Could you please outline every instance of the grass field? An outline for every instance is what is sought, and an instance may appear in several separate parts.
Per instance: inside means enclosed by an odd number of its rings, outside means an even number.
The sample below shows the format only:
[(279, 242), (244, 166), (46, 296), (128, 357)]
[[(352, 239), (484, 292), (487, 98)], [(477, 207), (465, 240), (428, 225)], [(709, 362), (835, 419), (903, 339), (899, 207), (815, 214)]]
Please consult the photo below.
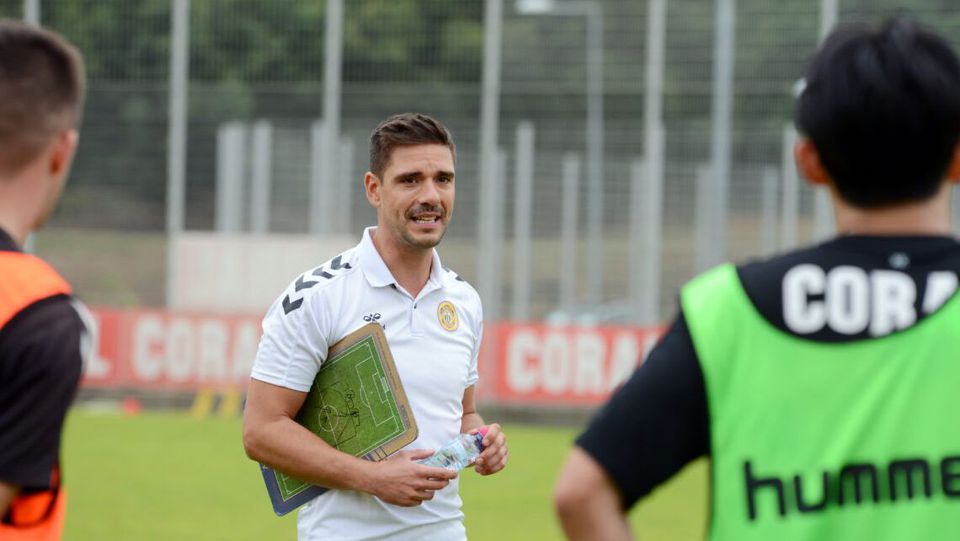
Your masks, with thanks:
[[(135, 417), (76, 410), (68, 418), (64, 443), (65, 477), (70, 499), (65, 541), (142, 540), (295, 540), (295, 513), (279, 519), (272, 513), (257, 466), (243, 455), (240, 419), (196, 419), (180, 413), (145, 413)], [(553, 517), (550, 496), (555, 476), (570, 446), (576, 430), (507, 425), (511, 457), (507, 470), (495, 476), (483, 478), (470, 471), (464, 472), (461, 485), (468, 534), (472, 541), (529, 541), (563, 539)], [(634, 532), (644, 540), (701, 540), (706, 518), (706, 464), (696, 463), (634, 510), (631, 516)]]

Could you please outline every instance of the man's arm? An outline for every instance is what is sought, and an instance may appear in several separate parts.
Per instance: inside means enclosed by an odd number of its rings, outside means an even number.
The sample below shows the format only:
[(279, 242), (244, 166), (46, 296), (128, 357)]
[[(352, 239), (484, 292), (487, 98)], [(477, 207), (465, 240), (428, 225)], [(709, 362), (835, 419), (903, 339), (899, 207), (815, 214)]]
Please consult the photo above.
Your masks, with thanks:
[(35, 303), (18, 314), (0, 331), (0, 371), (11, 377), (0, 380), (4, 397), (0, 404), (0, 516), (4, 515), (20, 489), (45, 489), (50, 486), (52, 473), (59, 460), (62, 427), (67, 410), (75, 394), (83, 362), (84, 335), (88, 332), (68, 296), (56, 296)]
[(0, 517), (3, 517), (6, 513), (10, 505), (18, 491), (18, 487), (4, 482), (0, 482)]
[[(475, 462), (475, 471), (482, 475), (489, 475), (498, 472), (504, 468), (507, 462), (508, 452), (506, 441), (506, 437), (498, 423), (488, 425), (488, 431), (483, 441), (484, 449)], [(461, 425), (461, 433), (474, 433), (484, 425), (484, 421), (476, 410), (475, 386), (470, 386), (465, 391), (463, 397), (463, 415)]]
[(378, 497), (388, 503), (403, 506), (415, 506), (433, 497), (433, 492), (444, 488), (457, 474), (446, 469), (429, 467), (413, 461), (431, 456), (432, 450), (401, 451), (381, 462), (370, 462), (337, 450), (296, 422), (294, 418), (305, 400), (305, 393), (251, 379), (244, 416), (243, 444), (248, 456), (278, 470), (317, 485), (335, 489), (362, 491)]
[(590, 455), (575, 447), (561, 473), (554, 492), (555, 507), (566, 535), (571, 541), (601, 539), (608, 541), (628, 540), (632, 539), (626, 519), (621, 508), (621, 498), (616, 488), (605, 472)]
[[(682, 312), (661, 341), (651, 352), (647, 359), (599, 412), (577, 442), (557, 487), (557, 510), (572, 539), (587, 539), (582, 532), (591, 531), (583, 525), (607, 522), (626, 529), (625, 513), (641, 498), (682, 469), (687, 463), (709, 452), (709, 425), (704, 377)], [(629, 537), (617, 537), (611, 532), (610, 539), (624, 539)], [(608, 537), (597, 535), (591, 538), (604, 539)]]

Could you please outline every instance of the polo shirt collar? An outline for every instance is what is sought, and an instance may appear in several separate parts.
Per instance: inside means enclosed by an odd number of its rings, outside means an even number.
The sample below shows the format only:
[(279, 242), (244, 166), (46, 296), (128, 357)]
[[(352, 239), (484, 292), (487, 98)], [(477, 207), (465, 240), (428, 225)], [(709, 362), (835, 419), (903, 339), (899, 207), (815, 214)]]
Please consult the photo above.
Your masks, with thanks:
[[(360, 266), (363, 273), (370, 285), (374, 287), (383, 287), (393, 285), (399, 286), (374, 245), (372, 235), (376, 229), (375, 225), (365, 229), (359, 246)], [(432, 258), (431, 273), (424, 290), (430, 290), (442, 287), (443, 281), (443, 267), (437, 249), (432, 249)]]

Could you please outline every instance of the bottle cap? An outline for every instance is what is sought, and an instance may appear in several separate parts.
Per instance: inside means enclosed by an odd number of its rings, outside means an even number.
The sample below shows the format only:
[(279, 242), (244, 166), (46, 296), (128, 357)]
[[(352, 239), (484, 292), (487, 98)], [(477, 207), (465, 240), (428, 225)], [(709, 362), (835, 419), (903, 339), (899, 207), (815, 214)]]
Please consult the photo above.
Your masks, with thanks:
[(480, 427), (478, 431), (478, 432), (481, 436), (485, 438), (489, 430), (489, 426), (483, 425), (485, 426)]

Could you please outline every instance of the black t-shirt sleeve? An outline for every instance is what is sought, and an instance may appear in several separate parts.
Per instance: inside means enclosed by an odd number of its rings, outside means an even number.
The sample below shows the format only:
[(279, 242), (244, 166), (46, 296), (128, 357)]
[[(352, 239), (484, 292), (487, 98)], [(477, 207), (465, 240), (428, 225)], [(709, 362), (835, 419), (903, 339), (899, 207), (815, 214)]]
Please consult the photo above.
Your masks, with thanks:
[(651, 352), (647, 359), (599, 412), (582, 435), (577, 440), (577, 445), (593, 457), (604, 469), (620, 490), (623, 507), (628, 508), (694, 459), (709, 453), (709, 424), (703, 375), (682, 312), (661, 341)]
[(34, 304), (19, 313), (0, 332), (0, 481), (18, 485), (26, 489), (48, 488), (53, 467), (58, 462), (61, 432), (66, 411), (74, 397), (82, 369), (81, 347), (85, 328), (79, 315), (67, 296), (57, 296)]

